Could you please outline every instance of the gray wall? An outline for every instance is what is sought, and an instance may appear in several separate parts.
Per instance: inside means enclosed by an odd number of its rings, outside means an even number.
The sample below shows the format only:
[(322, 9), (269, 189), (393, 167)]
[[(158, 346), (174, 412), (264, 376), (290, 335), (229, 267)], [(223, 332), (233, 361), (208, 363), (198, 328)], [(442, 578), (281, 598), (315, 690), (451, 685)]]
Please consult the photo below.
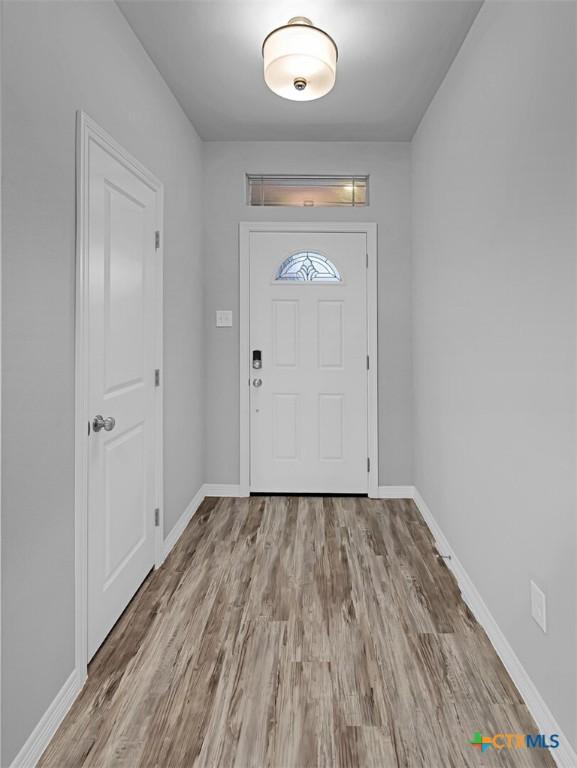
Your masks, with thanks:
[[(243, 220), (306, 221), (312, 220), (373, 221), (378, 223), (379, 436), (380, 461), (379, 480), (381, 485), (412, 484), (412, 405), (410, 277), (410, 145), (405, 143), (277, 142), (207, 142), (204, 156), (204, 193), (205, 311), (206, 481), (210, 483), (239, 483), (239, 333), (238, 324), (239, 288), (238, 223)], [(280, 173), (370, 173), (370, 207), (355, 209), (327, 208), (249, 208), (245, 204), (245, 172)], [(234, 327), (215, 328), (215, 309), (233, 309)]]
[(203, 480), (202, 437), (202, 287), (200, 205), (202, 146), (191, 126), (114, 3), (5, 3), (2, 43), (3, 67), (3, 297), (2, 632), (3, 766), (8, 766), (74, 667), (74, 528), (73, 523), (74, 453), (75, 114), (77, 109), (84, 109), (165, 183), (165, 435), (165, 475), (167, 532), (191, 500)]
[[(416, 134), (413, 149), (413, 227), (415, 426), (415, 483), (521, 661), (569, 738), (576, 744), (576, 440), (575, 427), (576, 287), (575, 178), (576, 157), (575, 7), (574, 3), (510, 3), (486, 3)], [(547, 635), (530, 619), (529, 578), (533, 578), (547, 594), (549, 627)]]

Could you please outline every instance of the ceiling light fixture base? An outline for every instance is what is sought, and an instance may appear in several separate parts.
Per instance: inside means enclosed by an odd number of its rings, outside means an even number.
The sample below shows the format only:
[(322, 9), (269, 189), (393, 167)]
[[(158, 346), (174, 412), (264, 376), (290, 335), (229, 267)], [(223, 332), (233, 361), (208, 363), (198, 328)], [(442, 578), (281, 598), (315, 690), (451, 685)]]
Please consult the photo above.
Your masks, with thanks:
[(309, 18), (302, 16), (296, 16), (289, 19), (286, 26), (295, 25), (300, 25), (313, 26), (312, 22)]

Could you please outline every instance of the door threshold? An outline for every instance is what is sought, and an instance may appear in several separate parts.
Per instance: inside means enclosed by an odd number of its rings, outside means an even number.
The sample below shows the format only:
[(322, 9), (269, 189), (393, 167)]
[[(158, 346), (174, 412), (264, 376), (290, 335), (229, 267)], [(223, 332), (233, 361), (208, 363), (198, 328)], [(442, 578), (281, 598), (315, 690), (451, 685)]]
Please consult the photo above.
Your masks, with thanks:
[(248, 495), (257, 497), (262, 496), (278, 496), (301, 497), (339, 497), (362, 498), (368, 498), (368, 493), (351, 493), (329, 492), (281, 492), (275, 491), (273, 492), (250, 492), (250, 494)]

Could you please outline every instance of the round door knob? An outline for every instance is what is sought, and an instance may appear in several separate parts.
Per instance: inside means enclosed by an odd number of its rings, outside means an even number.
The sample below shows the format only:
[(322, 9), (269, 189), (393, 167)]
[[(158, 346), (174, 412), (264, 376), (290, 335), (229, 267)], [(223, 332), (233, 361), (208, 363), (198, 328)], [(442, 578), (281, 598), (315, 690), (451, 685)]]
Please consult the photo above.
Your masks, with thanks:
[(253, 382), (253, 386), (257, 388), (262, 386), (262, 379), (258, 378), (254, 378), (252, 384)]
[(96, 433), (103, 429), (106, 431), (110, 431), (114, 429), (115, 425), (115, 421), (114, 417), (110, 416), (105, 418), (101, 415), (97, 415), (93, 421), (93, 429)]

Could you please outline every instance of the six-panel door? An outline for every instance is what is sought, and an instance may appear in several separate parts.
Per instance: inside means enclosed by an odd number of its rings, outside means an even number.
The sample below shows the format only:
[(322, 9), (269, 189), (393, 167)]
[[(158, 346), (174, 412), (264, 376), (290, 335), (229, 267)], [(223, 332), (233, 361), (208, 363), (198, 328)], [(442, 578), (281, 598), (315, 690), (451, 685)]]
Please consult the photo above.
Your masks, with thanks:
[[(257, 492), (367, 493), (367, 358), (366, 237), (365, 233), (252, 232), (250, 242), (250, 412), (251, 490)], [(262, 368), (253, 368), (252, 362), (255, 353), (261, 352)]]

